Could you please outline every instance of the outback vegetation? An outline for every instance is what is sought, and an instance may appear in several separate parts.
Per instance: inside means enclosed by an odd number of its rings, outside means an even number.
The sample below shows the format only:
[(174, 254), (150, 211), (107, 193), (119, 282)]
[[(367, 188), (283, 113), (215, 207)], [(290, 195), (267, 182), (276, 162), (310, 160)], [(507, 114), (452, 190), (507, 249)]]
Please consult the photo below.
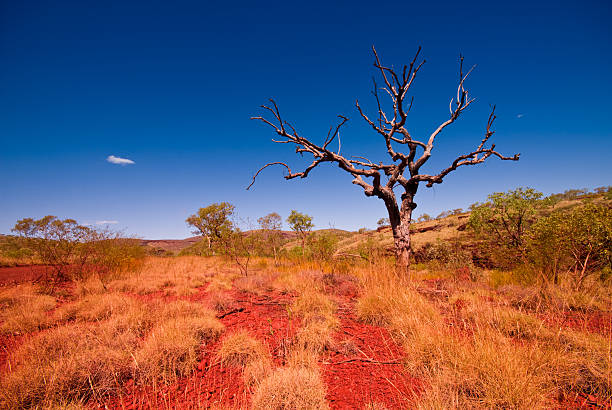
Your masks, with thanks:
[[(282, 216), (273, 212), (259, 218), (257, 228), (241, 231), (235, 215), (240, 211), (226, 201), (204, 207), (186, 221), (202, 235), (198, 242), (158, 257), (156, 251), (138, 241), (52, 217), (17, 220), (13, 236), (1, 237), (0, 306), (0, 407), (4, 408), (253, 408), (258, 409), (325, 408), (542, 408), (609, 407), (612, 403), (611, 361), (612, 319), (612, 199), (610, 187), (573, 191), (547, 196), (527, 187), (489, 195), (487, 201), (470, 205), (470, 211), (450, 210), (437, 218), (425, 217), (412, 225), (411, 273), (396, 268), (394, 230), (383, 220), (378, 229), (355, 232), (315, 228), (312, 217), (295, 209), (286, 219), (289, 230), (283, 230)], [(42, 276), (37, 269), (49, 267)]]

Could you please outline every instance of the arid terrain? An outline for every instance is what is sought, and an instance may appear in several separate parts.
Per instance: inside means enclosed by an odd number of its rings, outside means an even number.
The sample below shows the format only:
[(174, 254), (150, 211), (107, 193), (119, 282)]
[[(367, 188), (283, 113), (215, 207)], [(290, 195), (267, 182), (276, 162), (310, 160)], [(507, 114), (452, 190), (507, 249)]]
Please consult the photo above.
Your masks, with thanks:
[[(391, 255), (392, 239), (387, 226), (377, 230), (316, 232), (310, 246), (317, 250), (317, 236), (335, 235), (333, 253), (294, 254), (300, 238), (285, 232), (279, 258), (251, 255), (246, 272), (238, 263), (246, 255), (191, 255), (199, 241), (140, 241), (154, 256), (139, 257), (124, 268), (54, 283), (52, 291), (39, 281), (53, 266), (37, 265), (0, 267), (0, 403), (3, 408), (178, 408), (331, 409), (460, 408), (609, 408), (612, 402), (611, 362), (612, 320), (609, 280), (593, 274), (582, 279), (579, 288), (571, 280), (548, 281), (530, 280), (519, 266), (509, 269), (487, 266), (476, 250), (484, 246), (468, 227), (469, 213), (459, 212), (413, 225), (414, 262), (409, 272), (398, 271)], [(571, 201), (561, 207), (582, 206)], [(463, 250), (443, 248), (455, 244)], [(467, 263), (462, 251), (471, 255)]]

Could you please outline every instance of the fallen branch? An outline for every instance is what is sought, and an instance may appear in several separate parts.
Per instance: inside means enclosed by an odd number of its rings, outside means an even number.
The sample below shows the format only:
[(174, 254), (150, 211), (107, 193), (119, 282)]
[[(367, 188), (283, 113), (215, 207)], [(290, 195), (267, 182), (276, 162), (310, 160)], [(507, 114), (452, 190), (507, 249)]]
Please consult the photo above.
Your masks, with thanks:
[(240, 307), (240, 308), (233, 309), (227, 312), (225, 312), (222, 314), (217, 315), (216, 318), (221, 319), (232, 314), (240, 312), (242, 312), (246, 309), (244, 307)]
[(379, 361), (371, 359), (361, 358), (351, 358), (353, 359), (349, 359), (338, 362), (329, 362), (325, 364), (330, 364), (334, 365), (341, 364), (358, 361), (361, 362), (376, 364), (385, 365), (396, 364), (400, 364), (402, 363), (396, 360), (384, 361)]

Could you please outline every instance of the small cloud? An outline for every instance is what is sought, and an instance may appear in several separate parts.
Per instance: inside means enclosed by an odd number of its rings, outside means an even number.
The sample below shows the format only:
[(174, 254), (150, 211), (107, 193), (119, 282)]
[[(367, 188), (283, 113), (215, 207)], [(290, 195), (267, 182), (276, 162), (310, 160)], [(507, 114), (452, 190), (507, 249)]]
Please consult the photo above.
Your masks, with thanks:
[(96, 221), (96, 225), (114, 224), (118, 224), (118, 221), (114, 220), (103, 220), (101, 221)]
[(519, 114), (515, 117), (519, 119), (523, 117), (525, 115), (523, 114)]
[(107, 163), (108, 162), (114, 164), (123, 165), (134, 164), (135, 162), (129, 159), (113, 156), (115, 155), (111, 155), (106, 158)]

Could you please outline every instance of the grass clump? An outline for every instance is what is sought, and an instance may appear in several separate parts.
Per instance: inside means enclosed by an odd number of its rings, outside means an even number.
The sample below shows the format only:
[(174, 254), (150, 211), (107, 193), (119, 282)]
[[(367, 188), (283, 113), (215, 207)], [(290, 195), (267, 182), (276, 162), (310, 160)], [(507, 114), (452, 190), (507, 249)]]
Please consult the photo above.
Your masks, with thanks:
[(281, 409), (328, 409), (329, 407), (325, 399), (326, 392), (325, 387), (316, 371), (305, 368), (280, 368), (262, 381), (256, 391), (253, 397), (252, 406), (254, 410), (264, 409), (268, 410)]
[(110, 323), (103, 326), (91, 327), (81, 324), (58, 327), (38, 335), (21, 346), (9, 359), (12, 371), (5, 375), (0, 385), (0, 395), (3, 408), (49, 407), (54, 404), (75, 401), (84, 401), (90, 398), (101, 398), (116, 390), (119, 384), (131, 374), (131, 354), (137, 343), (137, 339), (133, 333), (124, 331)]
[(307, 350), (313, 354), (318, 354), (334, 345), (333, 332), (338, 328), (339, 322), (335, 315), (336, 307), (334, 303), (329, 297), (322, 293), (311, 289), (304, 292), (296, 299), (292, 306), (292, 310), (298, 317), (302, 318), (302, 327), (298, 332), (295, 339), (295, 348), (303, 350)]
[(235, 300), (229, 295), (223, 291), (216, 290), (207, 293), (209, 293), (208, 301), (208, 305), (214, 310), (218, 312), (223, 312), (227, 310), (231, 307)]
[(188, 296), (197, 292), (197, 288), (203, 286), (210, 280), (210, 269), (214, 269), (216, 260), (212, 259), (189, 256), (174, 258), (147, 258), (139, 270), (122, 279), (115, 280), (108, 285), (110, 289), (144, 295), (158, 292), (162, 292), (167, 295)]
[(217, 353), (217, 359), (221, 364), (238, 367), (241, 367), (243, 371), (243, 378), (247, 386), (257, 385), (270, 374), (273, 368), (272, 360), (269, 352), (265, 345), (258, 340), (249, 335), (246, 331), (240, 330), (225, 337), (221, 344)]
[(249, 335), (245, 330), (240, 330), (225, 337), (222, 342), (217, 353), (217, 360), (222, 364), (239, 367), (243, 367), (250, 363), (269, 358), (270, 355), (268, 349), (258, 340)]
[(67, 321), (71, 320), (84, 321), (98, 321), (110, 318), (111, 316), (125, 313), (137, 304), (135, 300), (128, 296), (117, 292), (111, 292), (109, 293), (95, 293), (87, 295), (73, 303), (63, 306), (58, 310), (57, 315), (61, 320)]
[(0, 293), (0, 319), (3, 323), (0, 327), (0, 333), (7, 334), (23, 334), (50, 327), (54, 322), (48, 313), (51, 310), (56, 307), (56, 299), (51, 296), (38, 293), (36, 288), (29, 284), (9, 288)]
[(179, 377), (189, 375), (197, 363), (201, 344), (214, 339), (223, 331), (224, 325), (212, 316), (192, 317), (187, 316), (168, 319), (155, 326), (145, 340), (142, 346), (135, 354), (137, 380), (143, 384), (161, 381), (167, 384), (173, 382)]

